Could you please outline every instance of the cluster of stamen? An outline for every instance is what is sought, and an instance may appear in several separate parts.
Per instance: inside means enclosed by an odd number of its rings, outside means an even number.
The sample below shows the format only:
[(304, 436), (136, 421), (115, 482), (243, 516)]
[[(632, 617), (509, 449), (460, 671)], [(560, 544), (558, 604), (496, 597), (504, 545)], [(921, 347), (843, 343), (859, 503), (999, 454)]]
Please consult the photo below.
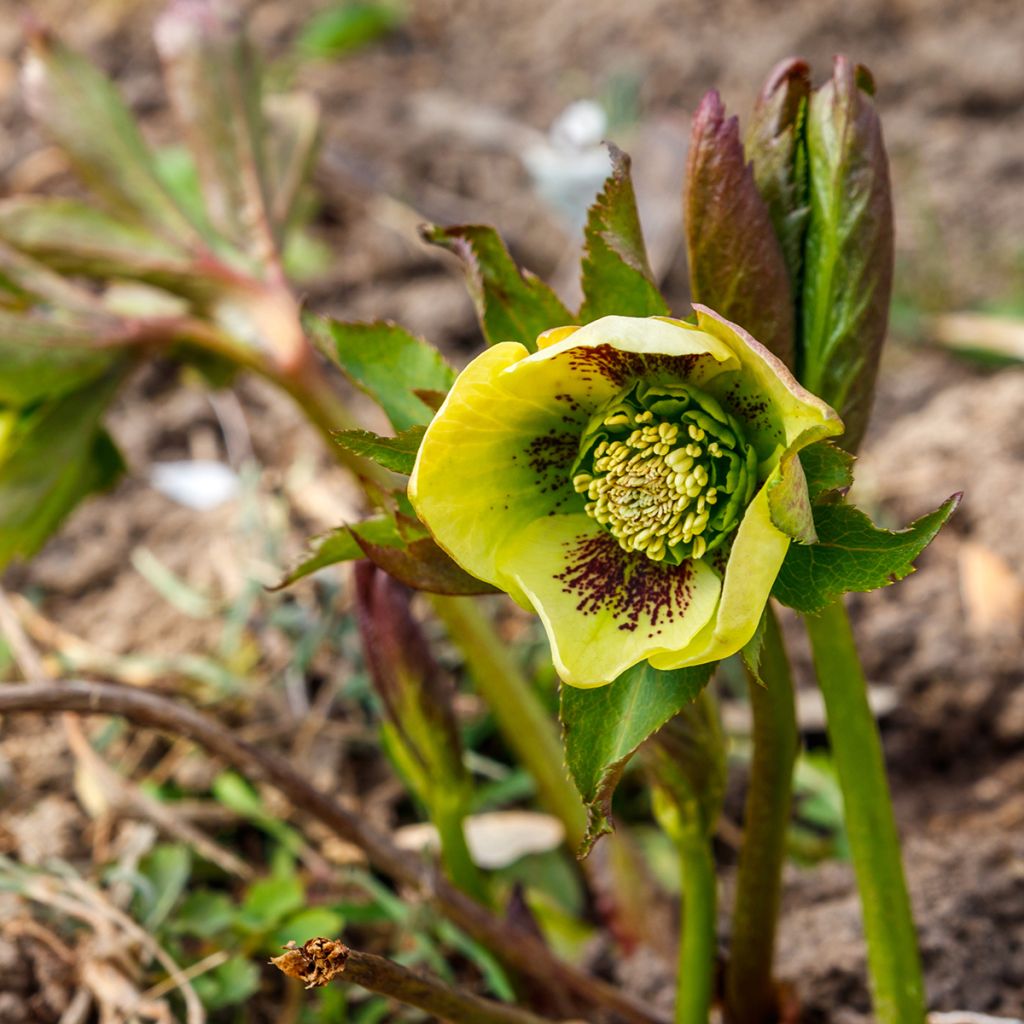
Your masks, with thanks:
[[(732, 450), (737, 438), (722, 424), (729, 450), (693, 418), (685, 413), (678, 421), (658, 418), (650, 409), (637, 410), (620, 403), (602, 419), (600, 439), (571, 480), (576, 492), (586, 497), (585, 512), (608, 529), (624, 550), (642, 552), (654, 561), (702, 558), (715, 541), (716, 504), (728, 499), (737, 475), (732, 467), (743, 462), (742, 453)], [(710, 430), (711, 419), (702, 418)]]

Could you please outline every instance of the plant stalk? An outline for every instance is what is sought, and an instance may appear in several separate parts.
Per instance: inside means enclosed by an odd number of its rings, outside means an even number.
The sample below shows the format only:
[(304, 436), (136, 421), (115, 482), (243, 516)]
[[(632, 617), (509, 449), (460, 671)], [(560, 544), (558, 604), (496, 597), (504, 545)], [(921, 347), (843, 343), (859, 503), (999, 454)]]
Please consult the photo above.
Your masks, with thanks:
[(925, 996), (918, 944), (901, 858), (899, 839), (886, 774), (879, 732), (868, 702), (867, 688), (845, 606), (840, 598), (815, 616), (805, 616), (816, 671), (826, 707), (829, 737), (843, 796), (845, 818), (861, 902), (875, 1015), (881, 1024), (921, 1024), (925, 1019)]
[(707, 1024), (711, 1004), (716, 952), (716, 879), (710, 839), (698, 834), (686, 834), (677, 840), (682, 872), (683, 916), (679, 952), (674, 1024)]
[(463, 653), (478, 690), (494, 714), (502, 734), (536, 782), (540, 801), (547, 810), (563, 822), (568, 845), (575, 850), (582, 844), (586, 824), (583, 805), (566, 772), (561, 742), (551, 717), (526, 678), (511, 659), (506, 645), (501, 642), (492, 625), (473, 598), (431, 595), (431, 605)]
[(492, 906), (491, 897), (486, 879), (471, 855), (465, 832), (466, 802), (464, 794), (448, 791), (438, 793), (431, 802), (430, 817), (438, 833), (442, 865), (448, 878), (461, 889), (484, 906)]
[(787, 655), (776, 616), (770, 605), (766, 609), (767, 622), (760, 667), (761, 681), (748, 674), (750, 701), (753, 724), (749, 788), (746, 801), (744, 839), (739, 861), (730, 953), (726, 982), (726, 1015), (731, 1024), (763, 1024), (774, 1019), (778, 1007), (772, 973), (792, 791), (792, 775), (799, 743), (792, 678)]

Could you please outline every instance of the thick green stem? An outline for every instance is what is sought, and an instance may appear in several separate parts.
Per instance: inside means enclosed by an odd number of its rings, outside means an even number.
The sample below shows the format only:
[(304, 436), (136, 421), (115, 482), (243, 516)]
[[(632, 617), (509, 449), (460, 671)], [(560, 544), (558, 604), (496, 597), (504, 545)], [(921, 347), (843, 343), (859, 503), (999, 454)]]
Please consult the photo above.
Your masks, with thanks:
[(678, 841), (682, 873), (683, 915), (679, 954), (674, 1024), (707, 1024), (711, 1002), (716, 948), (716, 880), (710, 840), (702, 835), (687, 835)]
[(845, 819), (861, 901), (875, 1014), (881, 1024), (921, 1024), (925, 1019), (924, 987), (916, 934), (901, 860), (899, 840), (888, 786), (879, 734), (868, 702), (866, 685), (845, 606), (839, 599), (816, 616), (805, 616), (816, 670), (826, 706), (829, 736), (843, 795)]
[(751, 677), (749, 689), (753, 723), (752, 741), (753, 747), (746, 807), (744, 841), (740, 857), (726, 988), (726, 1015), (731, 1024), (762, 1024), (773, 1019), (777, 1010), (772, 971), (792, 789), (792, 772), (798, 748), (798, 735), (792, 679), (786, 651), (776, 617), (769, 606), (760, 668), (762, 683)]
[(494, 714), (502, 734), (536, 782), (541, 803), (565, 825), (567, 843), (575, 850), (581, 844), (585, 831), (585, 815), (581, 801), (566, 772), (560, 739), (552, 718), (525, 677), (510, 657), (508, 648), (500, 639), (474, 599), (432, 595), (432, 606), (463, 653), (478, 690)]
[(466, 800), (463, 793), (441, 792), (431, 801), (430, 815), (439, 837), (442, 864), (449, 879), (459, 888), (485, 906), (491, 906), (491, 899), (486, 879), (472, 858), (465, 834)]

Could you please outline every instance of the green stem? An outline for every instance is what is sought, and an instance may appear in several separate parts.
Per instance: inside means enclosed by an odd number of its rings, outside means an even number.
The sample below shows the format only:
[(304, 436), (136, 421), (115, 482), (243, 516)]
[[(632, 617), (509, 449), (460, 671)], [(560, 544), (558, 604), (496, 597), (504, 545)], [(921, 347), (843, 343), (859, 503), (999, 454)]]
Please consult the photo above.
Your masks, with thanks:
[(710, 840), (702, 835), (686, 835), (677, 840), (682, 872), (683, 916), (679, 953), (674, 1024), (707, 1024), (711, 1002), (716, 948), (716, 880)]
[(510, 657), (507, 645), (503, 644), (476, 601), (472, 598), (431, 595), (431, 605), (463, 653), (478, 690), (494, 714), (503, 736), (535, 780), (540, 800), (547, 810), (561, 820), (565, 828), (567, 841), (572, 849), (579, 848), (585, 832), (585, 815), (581, 801), (566, 773), (561, 742), (552, 718), (525, 677)]
[(453, 883), (484, 906), (491, 906), (490, 892), (485, 877), (471, 856), (465, 834), (466, 800), (462, 792), (438, 792), (431, 803), (430, 816), (438, 832), (441, 852), (441, 860), (446, 874)]
[(746, 807), (744, 840), (739, 863), (726, 991), (726, 1018), (734, 1024), (761, 1024), (774, 1018), (777, 1009), (772, 969), (791, 801), (793, 768), (798, 748), (798, 736), (793, 687), (789, 663), (777, 620), (770, 606), (766, 609), (767, 623), (761, 662), (761, 682), (750, 676), (750, 699), (753, 722), (752, 741), (753, 747)]
[(925, 1019), (924, 988), (916, 933), (900, 855), (899, 839), (890, 796), (879, 734), (868, 702), (867, 689), (845, 606), (840, 598), (816, 616), (805, 616), (816, 671), (827, 711), (829, 737), (843, 795), (845, 818), (861, 901), (875, 1014), (881, 1024), (921, 1024)]

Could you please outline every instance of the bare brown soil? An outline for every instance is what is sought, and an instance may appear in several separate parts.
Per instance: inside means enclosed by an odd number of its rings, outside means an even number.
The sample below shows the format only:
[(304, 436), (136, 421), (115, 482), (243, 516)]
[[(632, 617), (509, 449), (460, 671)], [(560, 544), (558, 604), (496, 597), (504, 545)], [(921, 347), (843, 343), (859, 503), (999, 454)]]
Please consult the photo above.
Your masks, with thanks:
[[(326, 123), (316, 230), (334, 258), (306, 287), (309, 306), (350, 318), (391, 317), (444, 344), (458, 362), (479, 344), (470, 304), (452, 268), (414, 237), (417, 219), (494, 221), (524, 264), (570, 288), (571, 234), (532, 188), (518, 157), (519, 130), (543, 131), (571, 99), (613, 93), (630, 97), (638, 119), (623, 133), (659, 246), (658, 261), (677, 309), (687, 301), (676, 231), (687, 116), (706, 87), (719, 87), (731, 109), (745, 114), (762, 77), (784, 55), (803, 54), (822, 78), (839, 50), (871, 66), (893, 161), (897, 202), (900, 303), (927, 312), (1024, 296), (1020, 262), (1024, 247), (1024, 6), (994, 0), (968, 6), (941, 0), (801, 3), (538, 0), (423, 0), (396, 36), (342, 61), (298, 67), (296, 80), (321, 97)], [(920, 926), (932, 1009), (1024, 1014), (1024, 370), (986, 372), (927, 348), (913, 331), (891, 345), (859, 471), (857, 497), (885, 521), (900, 525), (962, 489), (964, 506), (907, 582), (853, 602), (869, 677), (897, 689), (899, 706), (883, 723), (911, 885)], [(30, 567), (9, 571), (4, 586), (40, 597), (44, 621), (32, 638), (47, 653), (83, 643), (109, 656), (204, 654), (222, 640), (222, 622), (177, 611), (131, 564), (131, 553), (144, 548), (200, 592), (230, 604), (253, 574), (266, 579), (300, 551), (304, 538), (353, 514), (353, 492), (289, 402), (252, 380), (239, 387), (246, 437), (261, 468), (248, 499), (205, 514), (178, 507), (148, 486), (146, 467), (158, 458), (226, 456), (224, 421), (201, 388), (183, 387), (171, 367), (148, 369), (117, 405), (111, 426), (133, 469), (114, 493), (85, 505)], [(849, 869), (833, 865), (789, 873), (779, 970), (796, 987), (803, 1020), (852, 1023), (869, 1018), (856, 900)], [(90, 857), (96, 828), (71, 792), (71, 760), (57, 724), (24, 722), (0, 730), (0, 851), (29, 862)], [(156, 139), (170, 137), (148, 33), (157, 5), (114, 0), (87, 4), (47, 0), (31, 5), (114, 73)], [(61, 158), (43, 144), (19, 107), (16, 84), (17, 18), (0, 17), (0, 180), (8, 191), (70, 187)], [(0, 1022), (57, 1021), (72, 987), (57, 959), (23, 936), (12, 967), (12, 945), (0, 942), (0, 978), (21, 978), (0, 996)], [(322, 755), (351, 733), (337, 722), (317, 741), (295, 729), (276, 739), (387, 819), (396, 793), (381, 765), (367, 769), (365, 752)], [(253, 33), (286, 73), (289, 42), (314, 3), (272, 1), (253, 6)], [(288, 663), (287, 636), (271, 627), (255, 632), (242, 671), (267, 682)], [(255, 703), (264, 722), (281, 709), (264, 689), (240, 702), (239, 718)], [(340, 670), (325, 654), (313, 666), (322, 679)], [(262, 526), (251, 526), (252, 503), (262, 504)]]

